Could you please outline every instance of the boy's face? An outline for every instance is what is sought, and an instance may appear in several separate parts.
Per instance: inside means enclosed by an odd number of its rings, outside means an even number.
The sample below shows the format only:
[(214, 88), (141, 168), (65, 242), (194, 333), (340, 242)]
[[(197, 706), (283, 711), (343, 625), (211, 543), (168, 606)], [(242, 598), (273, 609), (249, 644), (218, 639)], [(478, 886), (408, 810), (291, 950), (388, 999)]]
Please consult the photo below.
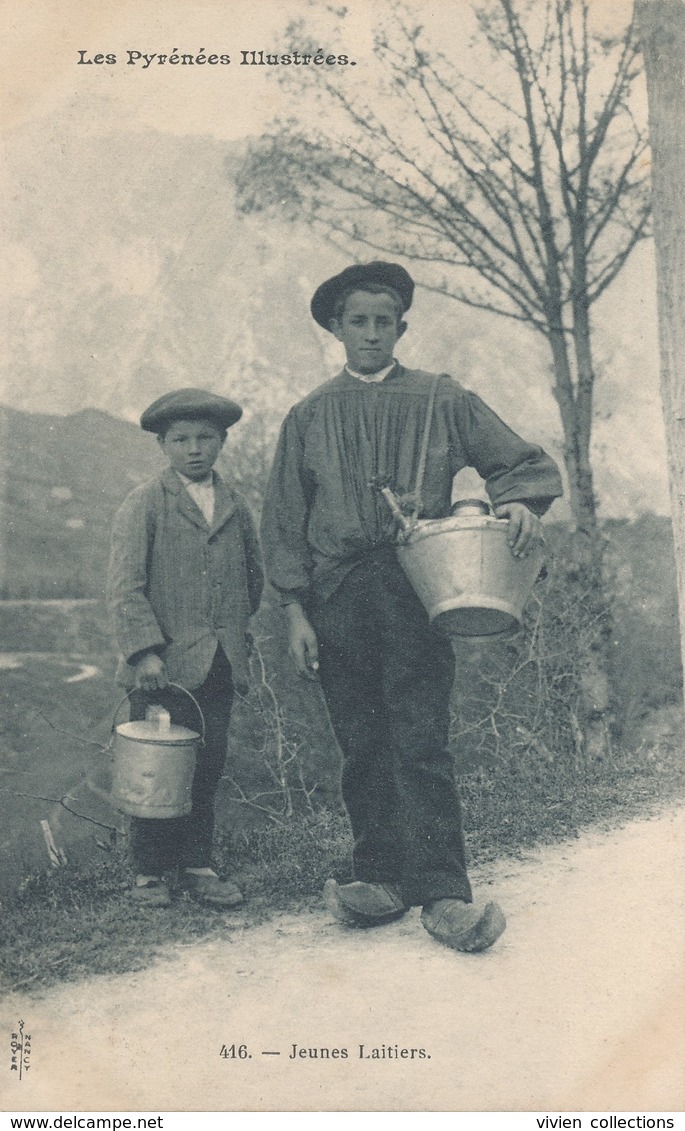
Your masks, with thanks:
[(168, 460), (171, 467), (193, 481), (201, 481), (207, 477), (220, 452), (224, 442), (223, 432), (212, 420), (177, 420), (172, 423), (164, 436), (158, 436), (158, 441)]
[(398, 320), (396, 306), (391, 296), (383, 293), (374, 294), (357, 290), (348, 297), (341, 318), (331, 320), (331, 329), (335, 336), (344, 346), (350, 368), (360, 373), (372, 374), (392, 364), (394, 347), (406, 328), (406, 323)]

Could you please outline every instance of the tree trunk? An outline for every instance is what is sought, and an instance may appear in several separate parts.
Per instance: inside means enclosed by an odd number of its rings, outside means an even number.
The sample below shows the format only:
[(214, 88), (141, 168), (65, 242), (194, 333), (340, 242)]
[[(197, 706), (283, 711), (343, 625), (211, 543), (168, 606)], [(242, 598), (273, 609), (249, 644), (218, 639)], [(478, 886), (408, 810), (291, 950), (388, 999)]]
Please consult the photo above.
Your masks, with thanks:
[(652, 182), (654, 229), (656, 256), (662, 399), (669, 455), (672, 516), (678, 583), (682, 659), (685, 668), (685, 85), (685, 2), (681, 0), (635, 0), (635, 13), (641, 34), (647, 80), (650, 138), (652, 153)]
[(562, 331), (551, 334), (549, 340), (554, 365), (556, 398), (559, 404), (565, 440), (564, 456), (568, 478), (574, 531), (564, 569), (567, 586), (576, 596), (579, 611), (595, 627), (581, 661), (580, 682), (581, 717), (575, 721), (577, 759), (589, 761), (605, 756), (611, 747), (610, 724), (611, 695), (609, 674), (612, 620), (604, 582), (604, 539), (598, 526), (593, 481), (589, 455), (591, 428), (591, 402), (588, 398), (588, 379), (590, 393), (592, 386), (592, 360), (588, 317), (574, 328), (574, 344), (580, 388), (574, 397), (567, 338)]
[[(584, 659), (581, 675), (584, 714), (585, 756), (590, 759), (600, 758), (609, 752), (611, 741), (610, 731), (612, 700), (610, 672), (613, 631), (613, 614), (605, 580), (605, 556), (606, 540), (598, 525), (590, 451), (593, 405), (594, 375), (589, 309), (585, 300), (588, 287), (582, 286), (574, 301), (573, 340), (578, 378), (578, 391), (576, 399), (576, 421), (578, 456), (578, 490), (580, 505), (577, 535), (580, 571), (587, 593), (585, 613), (595, 620), (595, 631)], [(584, 256), (581, 269), (585, 274)]]

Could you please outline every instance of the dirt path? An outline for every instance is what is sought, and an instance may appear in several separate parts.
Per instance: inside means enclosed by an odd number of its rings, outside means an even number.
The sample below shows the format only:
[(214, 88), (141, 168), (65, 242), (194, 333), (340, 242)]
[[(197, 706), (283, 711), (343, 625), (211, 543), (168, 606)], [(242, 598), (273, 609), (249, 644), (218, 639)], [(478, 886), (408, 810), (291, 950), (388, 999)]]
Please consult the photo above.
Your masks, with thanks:
[[(23, 1082), (3, 1071), (4, 1109), (82, 1111), (226, 1110), (457, 1110), (680, 1110), (685, 1098), (685, 1031), (682, 984), (685, 949), (685, 903), (682, 892), (685, 857), (685, 809), (612, 831), (590, 833), (577, 840), (473, 873), (481, 897), (496, 892), (508, 915), (509, 930), (495, 948), (482, 956), (457, 955), (440, 947), (421, 929), (415, 912), (398, 923), (370, 932), (342, 930), (323, 911), (283, 916), (268, 925), (174, 951), (171, 958), (142, 973), (62, 986), (38, 999), (17, 995), (4, 1001), (0, 1010), (7, 1049), (12, 1028), (21, 1016), (33, 1040), (31, 1067)], [(290, 1058), (294, 1049), (347, 1049), (347, 1057)], [(245, 1043), (249, 1059), (221, 1058), (221, 1047)], [(410, 1050), (405, 1058), (386, 1055), (396, 1047)]]

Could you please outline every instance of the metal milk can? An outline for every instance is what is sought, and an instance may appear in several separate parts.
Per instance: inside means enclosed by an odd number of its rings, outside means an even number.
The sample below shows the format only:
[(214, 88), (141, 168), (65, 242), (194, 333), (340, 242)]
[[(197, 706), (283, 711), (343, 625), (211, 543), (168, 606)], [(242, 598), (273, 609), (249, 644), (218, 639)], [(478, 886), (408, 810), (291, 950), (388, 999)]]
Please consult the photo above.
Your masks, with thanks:
[(167, 818), (184, 816), (190, 813), (192, 805), (192, 788), (198, 743), (204, 743), (205, 725), (201, 710), (192, 694), (177, 684), (170, 684), (183, 690), (195, 703), (201, 721), (202, 735), (181, 725), (171, 725), (169, 713), (161, 707), (148, 709), (147, 718), (139, 721), (131, 721), (116, 725), (116, 715), (128, 696), (128, 692), (115, 711), (113, 727), (115, 733), (112, 783), (112, 798), (117, 807), (127, 814), (145, 818)]
[(381, 490), (400, 525), (397, 548), (398, 559), (435, 626), (448, 635), (475, 639), (492, 638), (512, 633), (522, 625), (524, 607), (543, 566), (544, 552), (542, 546), (525, 558), (514, 558), (508, 544), (508, 520), (495, 518), (482, 500), (464, 500), (455, 504), (449, 517), (432, 520), (409, 520), (402, 513), (388, 488)]

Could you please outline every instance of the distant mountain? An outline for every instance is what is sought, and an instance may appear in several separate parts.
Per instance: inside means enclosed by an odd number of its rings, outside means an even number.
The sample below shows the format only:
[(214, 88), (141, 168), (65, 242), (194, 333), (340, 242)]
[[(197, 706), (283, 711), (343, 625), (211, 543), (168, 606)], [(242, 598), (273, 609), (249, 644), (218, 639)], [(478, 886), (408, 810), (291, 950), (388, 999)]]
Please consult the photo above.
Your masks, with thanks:
[[(106, 131), (98, 107), (81, 103), (16, 130), (10, 135), (5, 208), (6, 285), (0, 293), (0, 314), (6, 335), (1, 399), (14, 410), (67, 417), (64, 436), (73, 429), (81, 461), (94, 418), (79, 415), (86, 407), (134, 422), (147, 404), (167, 389), (195, 383), (236, 396), (246, 406), (245, 423), (261, 434), (259, 459), (271, 448), (279, 422), (292, 403), (335, 371), (342, 359), (339, 344), (313, 324), (308, 307), (315, 285), (347, 262), (311, 230), (235, 214), (230, 178), (243, 157), (242, 145), (199, 136), (180, 138), (113, 121)], [(604, 516), (667, 510), (664, 444), (659, 402), (653, 287), (642, 280), (651, 273), (650, 252), (644, 248), (597, 312), (596, 357), (603, 376), (598, 383), (595, 440), (597, 491)], [(559, 415), (549, 385), (549, 362), (543, 341), (527, 328), (418, 290), (399, 353), (405, 363), (449, 372), (477, 391), (515, 428), (560, 455)], [(43, 463), (42, 446), (51, 440), (40, 418), (27, 421), (30, 462)], [(102, 457), (115, 468), (121, 435), (112, 424), (113, 451)], [(19, 490), (11, 463), (12, 490)], [(59, 476), (67, 483), (66, 463)]]
[(111, 521), (116, 508), (131, 488), (151, 475), (161, 461), (153, 439), (129, 423), (92, 408), (67, 416), (29, 414), (6, 408), (0, 410), (0, 427), (4, 442), (0, 513), (2, 536), (0, 560), (0, 595), (7, 597), (100, 596), (104, 584)]

